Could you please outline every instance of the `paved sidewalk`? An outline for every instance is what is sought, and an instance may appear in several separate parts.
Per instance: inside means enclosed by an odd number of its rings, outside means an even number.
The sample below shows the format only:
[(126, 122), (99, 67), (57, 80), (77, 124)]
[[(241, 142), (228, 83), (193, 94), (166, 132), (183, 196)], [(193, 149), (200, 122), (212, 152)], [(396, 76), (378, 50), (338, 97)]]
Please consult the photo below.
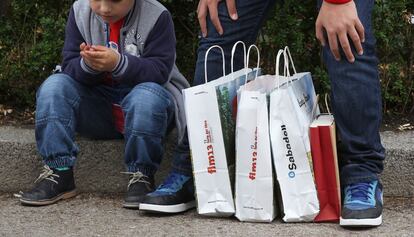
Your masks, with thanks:
[(164, 216), (143, 214), (138, 211), (121, 208), (122, 196), (115, 196), (82, 194), (73, 199), (60, 202), (54, 205), (43, 207), (24, 207), (19, 204), (18, 200), (10, 194), (0, 194), (0, 236), (34, 236), (149, 236), (153, 237), (160, 236), (246, 236), (254, 237), (267, 236), (395, 236), (414, 236), (414, 199), (400, 198), (385, 198), (385, 209), (383, 215), (383, 225), (377, 228), (369, 229), (350, 230), (341, 228), (338, 224), (332, 223), (317, 224), (311, 223), (290, 224), (282, 223), (279, 218), (270, 224), (242, 223), (235, 218), (208, 218), (197, 215), (195, 210), (183, 214)]

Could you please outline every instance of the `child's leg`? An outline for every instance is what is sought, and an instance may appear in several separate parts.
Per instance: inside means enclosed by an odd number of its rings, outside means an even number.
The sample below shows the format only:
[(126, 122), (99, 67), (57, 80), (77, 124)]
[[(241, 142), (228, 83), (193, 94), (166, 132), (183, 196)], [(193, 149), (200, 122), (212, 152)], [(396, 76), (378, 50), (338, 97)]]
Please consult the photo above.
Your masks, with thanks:
[(79, 150), (77, 145), (74, 142), (75, 130), (83, 135), (101, 139), (119, 138), (122, 136), (114, 129), (110, 99), (110, 93), (112, 92), (101, 87), (87, 87), (74, 80), (65, 74), (55, 74), (51, 76), (42, 84), (37, 93), (36, 104), (36, 139), (39, 152), (43, 159), (45, 164), (52, 168), (66, 167), (74, 165)]
[(121, 105), (125, 115), (125, 163), (129, 172), (135, 172), (139, 171), (145, 175), (150, 177), (154, 175), (160, 164), (164, 150), (163, 143), (167, 130), (168, 125), (174, 120), (174, 112), (175, 110), (173, 100), (170, 94), (165, 88), (158, 84), (149, 82), (140, 84), (134, 87), (130, 92), (123, 100)]
[(29, 205), (46, 205), (54, 203), (61, 199), (71, 198), (76, 195), (75, 185), (72, 166), (73, 168), (78, 152), (78, 148), (74, 142), (74, 136), (76, 130), (88, 136), (99, 138), (112, 138), (121, 137), (121, 135), (115, 131), (112, 119), (111, 105), (110, 100), (113, 89), (104, 86), (92, 87), (87, 87), (74, 80), (65, 74), (56, 74), (51, 76), (42, 84), (37, 93), (36, 102), (36, 125), (35, 132), (38, 149), (43, 161), (46, 165), (35, 186), (32, 190), (25, 192), (20, 200), (22, 204)]
[(189, 149), (189, 144), (187, 132), (186, 132), (184, 137), (183, 137), (182, 141), (179, 141), (173, 152), (173, 157), (171, 166), (172, 170), (172, 172), (181, 174), (183, 175), (192, 177), (192, 167)]
[(173, 100), (171, 95), (165, 88), (158, 84), (149, 82), (140, 84), (134, 87), (123, 100), (121, 104), (125, 117), (125, 161), (128, 172), (131, 176), (128, 186), (123, 206), (127, 208), (138, 208), (144, 196), (148, 193), (154, 191), (154, 174), (159, 167), (164, 151), (164, 140), (168, 127), (174, 120), (174, 113), (175, 109)]

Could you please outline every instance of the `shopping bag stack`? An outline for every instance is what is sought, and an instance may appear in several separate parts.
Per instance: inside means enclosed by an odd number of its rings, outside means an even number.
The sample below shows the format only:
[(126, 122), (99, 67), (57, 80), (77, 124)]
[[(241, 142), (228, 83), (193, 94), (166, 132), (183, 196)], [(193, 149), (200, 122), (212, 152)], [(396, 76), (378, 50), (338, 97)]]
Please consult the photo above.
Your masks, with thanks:
[[(197, 202), (198, 213), (203, 215), (216, 216), (229, 216), (234, 214), (235, 210), (228, 165), (234, 163), (234, 136), (235, 124), (232, 114), (236, 112), (234, 106), (237, 91), (244, 82), (253, 79), (256, 75), (260, 74), (260, 69), (255, 69), (247, 68), (245, 62), (245, 68), (229, 74), (225, 75), (224, 53), (222, 48), (218, 46), (213, 46), (207, 50), (205, 57), (205, 75), (206, 83), (201, 85), (189, 88), (183, 90), (189, 141), (190, 145)], [(223, 76), (208, 83), (207, 76), (207, 70), (208, 54), (213, 48), (217, 48), (221, 50), (223, 61)], [(242, 43), (246, 55), (245, 45), (241, 42), (237, 42), (233, 48), (232, 53), (233, 56), (237, 45)]]
[[(224, 52), (219, 46), (214, 46), (207, 50), (205, 58), (205, 84), (183, 90), (196, 193), (198, 214), (213, 216), (230, 216), (234, 214), (240, 221), (261, 222), (271, 222), (278, 213), (276, 202), (279, 202), (282, 219), (286, 222), (337, 221), (340, 207), (339, 184), (335, 141), (335, 129), (332, 116), (320, 115), (317, 99), (310, 72), (297, 72), (288, 48), (279, 51), (276, 58), (276, 75), (262, 75), (259, 66), (250, 69), (248, 61), (251, 49), (259, 49), (255, 46), (250, 46), (246, 55), (246, 46), (241, 42), (237, 42), (232, 50), (232, 61), (237, 45), (242, 45), (244, 50), (244, 68), (233, 73), (233, 62), (231, 74), (225, 75)], [(223, 76), (208, 83), (207, 77), (208, 63), (208, 53), (214, 48), (220, 49), (223, 60)], [(229, 171), (235, 162), (236, 170), (234, 175)], [(283, 76), (279, 72), (279, 67), (283, 59)], [(232, 181), (235, 177), (235, 188), (233, 197)], [(258, 53), (258, 65), (261, 58)]]

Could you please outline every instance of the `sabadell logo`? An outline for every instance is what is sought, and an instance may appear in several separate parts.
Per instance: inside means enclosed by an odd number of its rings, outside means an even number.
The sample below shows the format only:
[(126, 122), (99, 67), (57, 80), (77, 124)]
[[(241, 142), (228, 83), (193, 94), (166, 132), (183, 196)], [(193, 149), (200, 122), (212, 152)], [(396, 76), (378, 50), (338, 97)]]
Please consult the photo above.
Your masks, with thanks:
[(290, 178), (294, 178), (295, 176), (295, 171), (297, 167), (295, 161), (294, 155), (293, 154), (291, 145), (289, 139), (286, 126), (282, 124), (281, 128), (283, 135), (283, 139), (285, 143), (286, 149), (286, 158), (288, 161), (288, 170), (289, 168), (288, 177)]

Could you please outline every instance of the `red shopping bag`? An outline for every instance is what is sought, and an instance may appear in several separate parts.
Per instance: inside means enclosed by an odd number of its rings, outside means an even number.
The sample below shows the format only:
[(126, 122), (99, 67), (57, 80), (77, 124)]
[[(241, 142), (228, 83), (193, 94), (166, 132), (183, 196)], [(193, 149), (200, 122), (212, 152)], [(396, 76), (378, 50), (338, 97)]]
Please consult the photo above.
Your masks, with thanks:
[(336, 146), (335, 125), (333, 116), (330, 114), (322, 114), (315, 119), (310, 126), (310, 130), (311, 150), (313, 162), (314, 173), (317, 191), (320, 207), (320, 211), (313, 221), (317, 222), (336, 222), (339, 220), (341, 203), (340, 192), (339, 171), (338, 166)]

